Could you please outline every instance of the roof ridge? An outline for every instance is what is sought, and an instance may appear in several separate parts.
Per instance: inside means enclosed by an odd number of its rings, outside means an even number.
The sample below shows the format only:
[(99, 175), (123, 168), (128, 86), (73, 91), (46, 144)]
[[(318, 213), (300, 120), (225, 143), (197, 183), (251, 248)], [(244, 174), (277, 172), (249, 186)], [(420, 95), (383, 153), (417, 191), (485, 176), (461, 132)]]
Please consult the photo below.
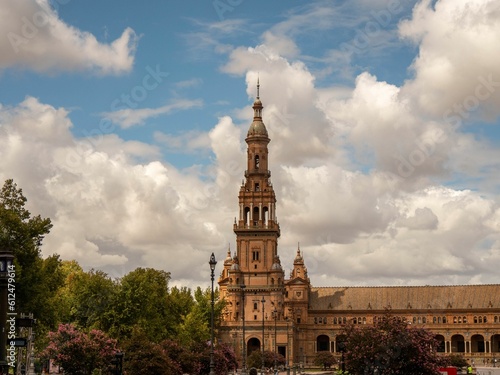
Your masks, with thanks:
[(434, 288), (453, 287), (478, 287), (495, 286), (500, 287), (500, 284), (458, 284), (454, 285), (393, 285), (385, 286), (381, 285), (375, 286), (365, 286), (361, 285), (347, 286), (325, 286), (311, 287), (311, 289), (317, 289), (338, 288), (345, 288), (343, 289), (352, 288), (426, 288), (430, 287)]

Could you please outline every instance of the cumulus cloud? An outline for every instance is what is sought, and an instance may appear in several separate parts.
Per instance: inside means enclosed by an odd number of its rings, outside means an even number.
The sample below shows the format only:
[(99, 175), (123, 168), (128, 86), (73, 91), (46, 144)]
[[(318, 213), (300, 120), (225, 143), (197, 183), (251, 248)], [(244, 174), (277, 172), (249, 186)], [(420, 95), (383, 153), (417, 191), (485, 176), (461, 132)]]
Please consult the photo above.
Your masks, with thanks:
[[(323, 115), (311, 102), (316, 101), (316, 91), (314, 87), (314, 77), (308, 70), (305, 64), (301, 62), (290, 62), (265, 45), (260, 45), (255, 48), (237, 48), (231, 53), (228, 63), (223, 67), (224, 71), (233, 74), (246, 74), (248, 98), (255, 98), (257, 77), (260, 76), (261, 96), (264, 106), (265, 117), (264, 121), (268, 128), (269, 135), (273, 142), (273, 159), (279, 163), (284, 161), (298, 165), (316, 158), (322, 158), (331, 154), (333, 150), (329, 147), (332, 139), (332, 132)], [(239, 117), (249, 124), (253, 115), (250, 104), (239, 111)], [(301, 138), (301, 142), (295, 141)]]
[[(336, 86), (316, 88), (314, 75), (301, 60), (288, 61), (286, 48), (277, 48), (279, 40), (267, 40), (264, 34), (262, 45), (255, 47), (238, 47), (230, 55), (224, 71), (233, 74), (246, 74), (247, 92), (250, 98), (255, 97), (255, 85), (259, 71), (265, 123), (270, 134), (270, 163), (278, 199), (278, 214), (282, 227), (280, 250), (283, 264), (291, 264), (298, 241), (305, 255), (306, 263), (317, 284), (402, 284), (487, 282), (496, 278), (490, 266), (476, 259), (496, 259), (498, 235), (491, 223), (498, 221), (498, 204), (476, 192), (464, 190), (465, 184), (452, 188), (445, 185), (458, 174), (466, 182), (468, 176), (486, 182), (498, 165), (498, 150), (471, 134), (462, 132), (461, 128), (438, 113), (434, 114), (419, 105), (419, 83), (426, 84), (420, 78), (419, 55), (414, 62), (415, 76), (400, 86), (381, 81), (367, 71), (359, 75), (352, 89)], [(240, 118), (248, 122), (252, 112), (242, 108)], [(475, 70), (475, 74), (487, 75), (488, 70)], [(410, 23), (418, 18), (418, 6)], [(281, 42), (287, 45), (289, 36), (284, 36)], [(451, 82), (447, 90), (455, 90)]]
[(0, 69), (15, 67), (20, 67), (41, 72), (51, 72), (89, 70), (101, 74), (122, 74), (131, 70), (134, 62), (134, 55), (138, 39), (134, 31), (130, 28), (125, 29), (120, 37), (109, 44), (101, 43), (91, 33), (80, 30), (62, 21), (55, 10), (51, 6), (48, 0), (22, 0), (20, 1), (5, 1), (0, 3), (0, 14), (2, 21), (0, 28), (0, 34), (4, 36), (0, 41)]
[[(234, 188), (242, 173), (233, 173), (229, 162), (235, 155), (227, 153), (231, 146), (222, 146), (231, 132), (238, 146), (238, 130), (224, 119), (214, 127), (210, 137), (212, 143), (220, 144), (220, 166), (213, 166), (218, 179), (202, 178), (194, 171), (180, 171), (171, 165), (157, 161), (159, 152), (154, 146), (121, 140), (115, 135), (104, 135), (99, 139), (75, 139), (71, 132), (72, 124), (65, 109), (58, 109), (29, 97), (16, 107), (0, 107), (0, 146), (3, 162), (0, 171), (0, 179), (13, 178), (25, 193), (31, 211), (51, 218), (54, 227), (43, 243), (44, 254), (57, 253), (64, 259), (76, 259), (85, 267), (98, 267), (118, 276), (139, 265), (153, 267), (161, 265), (179, 279), (190, 278), (195, 286), (197, 277), (192, 272), (193, 264), (206, 264), (206, 251), (227, 248), (227, 233), (221, 232), (219, 228), (230, 230), (234, 209), (229, 207), (219, 193), (230, 185)], [(183, 262), (187, 251), (195, 255)]]
[(500, 90), (500, 67), (498, 63), (500, 56), (500, 46), (496, 41), (500, 32), (499, 3), (493, 0), (477, 0), (465, 1), (441, 0), (434, 4), (429, 0), (419, 1), (414, 8), (412, 18), (401, 22), (399, 28), (400, 36), (418, 45), (419, 53), (412, 66), (416, 77), (405, 85), (404, 90), (409, 91), (415, 98), (416, 105), (432, 115), (447, 119), (458, 125), (475, 117), (491, 120), (499, 116)]
[[(172, 150), (207, 153), (209, 158), (206, 166), (193, 166), (181, 170), (160, 159), (160, 148), (138, 142), (125, 141), (116, 135), (76, 140), (72, 133), (68, 111), (28, 98), (15, 107), (0, 107), (0, 148), (4, 162), (0, 170), (1, 179), (13, 177), (26, 193), (32, 211), (52, 218), (55, 227), (45, 242), (44, 252), (59, 252), (65, 258), (74, 258), (86, 265), (124, 272), (138, 265), (160, 267), (172, 272), (175, 281), (195, 285), (208, 277), (207, 256), (213, 250), (219, 258), (225, 255), (228, 243), (235, 243), (231, 225), (238, 211), (237, 192), (247, 164), (244, 139), (252, 118), (251, 104), (256, 94), (257, 75), (260, 79), (263, 117), (271, 139), (269, 164), (277, 197), (277, 214), (281, 227), (279, 251), (284, 268), (290, 268), (299, 242), (314, 285), (367, 285), (475, 283), (498, 282), (496, 266), (500, 257), (500, 207), (498, 202), (499, 148), (464, 130), (456, 121), (454, 103), (464, 103), (477, 84), (479, 77), (496, 77), (495, 47), (484, 55), (459, 53), (463, 47), (471, 51), (485, 47), (483, 38), (473, 37), (475, 30), (487, 39), (496, 33), (497, 22), (492, 1), (471, 1), (469, 15), (461, 3), (440, 0), (433, 6), (425, 0), (417, 4), (410, 19), (400, 24), (400, 34), (418, 45), (419, 52), (412, 65), (414, 75), (399, 86), (383, 81), (369, 71), (359, 74), (351, 86), (317, 83), (318, 77), (301, 58), (296, 35), (284, 32), (299, 23), (312, 28), (312, 18), (290, 15), (290, 21), (265, 31), (258, 46), (225, 47), (231, 51), (221, 71), (245, 78), (249, 105), (234, 110), (234, 117), (222, 116), (205, 132), (187, 132), (183, 134), (155, 133), (155, 142)], [(174, 103), (160, 108), (116, 111), (105, 116), (124, 127), (143, 123), (148, 118), (171, 112)], [(471, 115), (496, 116), (496, 90), (471, 111)], [(230, 21), (219, 25), (221, 30), (232, 29), (240, 23)], [(455, 36), (455, 31), (464, 38), (462, 48)], [(186, 102), (184, 108), (196, 108), (196, 103)], [(442, 117), (447, 108), (453, 108), (448, 117)], [(449, 45), (441, 41), (446, 35)]]

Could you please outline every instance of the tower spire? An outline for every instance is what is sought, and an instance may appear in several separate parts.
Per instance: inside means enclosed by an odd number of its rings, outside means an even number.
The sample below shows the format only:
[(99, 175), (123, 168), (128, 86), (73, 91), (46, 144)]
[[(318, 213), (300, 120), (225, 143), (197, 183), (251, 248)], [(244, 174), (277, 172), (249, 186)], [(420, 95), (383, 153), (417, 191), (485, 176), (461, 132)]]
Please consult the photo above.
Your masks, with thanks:
[(257, 94), (256, 99), (260, 99), (260, 92), (259, 94), (260, 88), (259, 76), (258, 74), (257, 85)]

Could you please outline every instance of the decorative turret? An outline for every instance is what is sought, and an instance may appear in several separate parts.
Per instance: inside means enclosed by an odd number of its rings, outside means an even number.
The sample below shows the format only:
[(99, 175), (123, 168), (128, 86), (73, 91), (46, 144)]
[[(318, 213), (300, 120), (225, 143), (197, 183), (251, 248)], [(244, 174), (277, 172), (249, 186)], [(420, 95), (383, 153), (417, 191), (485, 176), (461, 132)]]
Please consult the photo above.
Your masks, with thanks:
[(290, 276), (290, 280), (294, 279), (299, 278), (309, 283), (310, 281), (308, 277), (307, 270), (305, 266), (304, 261), (302, 254), (300, 250), (300, 245), (298, 245), (296, 256), (293, 264), (294, 266)]

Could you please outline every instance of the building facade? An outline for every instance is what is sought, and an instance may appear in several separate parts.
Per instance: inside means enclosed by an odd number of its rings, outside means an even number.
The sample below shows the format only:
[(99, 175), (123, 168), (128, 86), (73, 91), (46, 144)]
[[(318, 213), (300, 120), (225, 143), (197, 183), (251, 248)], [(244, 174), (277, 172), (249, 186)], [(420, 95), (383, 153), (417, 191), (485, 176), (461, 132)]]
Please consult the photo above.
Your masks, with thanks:
[(238, 197), (239, 205), (239, 216), (233, 225), (236, 236), (236, 250), (234, 256), (228, 251), (219, 280), (220, 295), (227, 302), (219, 335), (219, 340), (232, 344), (243, 367), (249, 354), (255, 350), (277, 351), (286, 358), (289, 365), (311, 365), (317, 352), (330, 351), (340, 357), (339, 342), (343, 324), (350, 322), (361, 325), (372, 324), (389, 310), (395, 316), (415, 326), (430, 329), (441, 343), (439, 351), (443, 353), (460, 353), (478, 365), (494, 365), (500, 358), (500, 285), (436, 286), (372, 287), (312, 287), (301, 251), (297, 249), (291, 274), (286, 279), (278, 253), (278, 240), (280, 236), (280, 227), (276, 217), (276, 197), (270, 178), (268, 145), (270, 140), (262, 118), (263, 105), (259, 97), (259, 87), (257, 83), (257, 97), (253, 105), (254, 116), (245, 140), (247, 144), (247, 167)]

